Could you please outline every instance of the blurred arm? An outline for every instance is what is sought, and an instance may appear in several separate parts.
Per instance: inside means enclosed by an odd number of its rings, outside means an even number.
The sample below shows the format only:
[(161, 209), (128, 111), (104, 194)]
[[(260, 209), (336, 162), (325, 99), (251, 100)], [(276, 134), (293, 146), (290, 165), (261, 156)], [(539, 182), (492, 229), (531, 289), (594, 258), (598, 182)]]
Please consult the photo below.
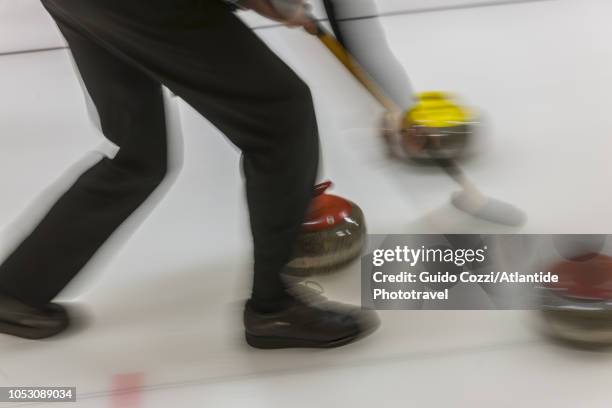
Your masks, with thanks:
[[(323, 0), (333, 30), (336, 37), (372, 77), (374, 81), (380, 85), (388, 96), (402, 108), (406, 110), (414, 104), (412, 88), (408, 77), (404, 69), (391, 50), (388, 45), (385, 33), (377, 17), (378, 12), (374, 0)], [(352, 20), (347, 18), (357, 16), (374, 16), (371, 18)]]

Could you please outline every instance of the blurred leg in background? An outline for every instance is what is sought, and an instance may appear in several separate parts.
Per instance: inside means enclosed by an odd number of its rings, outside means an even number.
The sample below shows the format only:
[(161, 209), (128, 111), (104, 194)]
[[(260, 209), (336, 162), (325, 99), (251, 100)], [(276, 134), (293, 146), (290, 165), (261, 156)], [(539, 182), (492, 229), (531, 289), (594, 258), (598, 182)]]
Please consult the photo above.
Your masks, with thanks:
[(107, 138), (121, 148), (113, 159), (105, 157), (79, 177), (72, 187), (63, 194), (37, 226), (0, 267), (0, 291), (33, 306), (41, 306), (51, 301), (81, 269), (119, 225), (137, 208), (162, 181), (166, 172), (166, 133), (162, 92), (160, 84), (84, 37), (65, 24), (60, 24), (61, 30), (70, 45), (78, 67), (99, 114), (103, 131)]

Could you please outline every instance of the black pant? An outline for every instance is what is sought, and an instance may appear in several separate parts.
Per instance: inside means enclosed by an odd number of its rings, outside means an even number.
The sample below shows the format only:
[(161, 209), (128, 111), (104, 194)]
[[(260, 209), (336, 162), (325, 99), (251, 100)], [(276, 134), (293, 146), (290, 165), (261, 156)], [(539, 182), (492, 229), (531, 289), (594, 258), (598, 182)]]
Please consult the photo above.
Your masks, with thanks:
[(46, 304), (61, 291), (116, 229), (156, 188), (165, 177), (167, 166), (166, 132), (161, 84), (165, 85), (218, 127), (243, 153), (243, 168), (254, 243), (254, 277), (253, 300), (267, 302), (286, 295), (279, 273), (288, 260), (311, 196), (318, 166), (318, 139), (317, 126), (309, 88), (275, 55), (220, 0), (42, 0), (69, 44), (78, 68), (98, 111), (105, 136), (121, 148), (113, 159), (105, 158), (86, 171), (54, 205), (41, 222), (0, 267), (0, 291), (34, 305)]

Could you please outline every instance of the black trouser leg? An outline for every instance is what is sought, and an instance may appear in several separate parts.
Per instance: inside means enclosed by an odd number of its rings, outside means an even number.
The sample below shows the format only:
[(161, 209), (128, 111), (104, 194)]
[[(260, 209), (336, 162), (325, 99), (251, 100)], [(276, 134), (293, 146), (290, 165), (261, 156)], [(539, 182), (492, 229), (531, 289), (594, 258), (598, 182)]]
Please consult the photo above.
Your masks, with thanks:
[[(166, 85), (217, 126), (243, 153), (243, 164), (254, 245), (255, 268), (253, 299), (259, 302), (268, 302), (285, 296), (285, 289), (279, 273), (288, 260), (310, 199), (318, 164), (318, 138), (316, 121), (309, 88), (218, 0), (142, 0), (129, 2), (114, 0), (44, 0), (45, 4), (66, 35), (86, 84), (102, 117), (105, 134), (122, 147), (115, 160), (104, 160), (85, 174), (55, 206), (39, 226), (0, 268), (0, 287), (22, 299), (44, 301), (55, 295), (84, 264), (104, 240), (159, 182), (165, 172), (165, 131), (159, 82)], [(64, 237), (53, 242), (47, 238), (51, 235)]]
[(0, 290), (28, 303), (38, 305), (47, 303), (61, 291), (112, 233), (150, 194), (163, 179), (166, 171), (166, 133), (161, 88), (159, 84), (81, 36), (70, 28), (62, 25), (62, 31), (70, 45), (80, 72), (97, 107), (105, 135), (121, 148), (114, 159), (104, 158), (80, 176), (74, 184), (53, 206), (40, 223), (0, 267)]

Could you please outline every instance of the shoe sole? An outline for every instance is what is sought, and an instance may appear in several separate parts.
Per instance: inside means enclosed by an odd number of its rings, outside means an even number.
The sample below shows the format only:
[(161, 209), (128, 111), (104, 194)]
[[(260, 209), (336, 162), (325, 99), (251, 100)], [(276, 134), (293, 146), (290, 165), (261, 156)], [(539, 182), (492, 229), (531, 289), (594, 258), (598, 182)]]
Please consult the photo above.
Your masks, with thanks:
[(49, 304), (46, 309), (52, 315), (47, 318), (43, 318), (25, 313), (18, 313), (14, 314), (15, 320), (8, 320), (5, 315), (0, 321), (0, 334), (5, 334), (27, 339), (36, 340), (48, 338), (65, 331), (70, 325), (70, 320), (66, 308), (58, 304)]
[(33, 340), (44, 339), (54, 336), (64, 331), (68, 326), (67, 322), (58, 326), (47, 328), (40, 328), (17, 325), (2, 321), (0, 321), (0, 333), (14, 336)]
[(326, 342), (292, 338), (260, 336), (255, 336), (247, 332), (245, 334), (246, 342), (252, 347), (260, 349), (273, 349), (296, 348), (333, 348), (345, 345), (357, 340), (362, 337), (362, 333), (358, 333), (332, 341)]

